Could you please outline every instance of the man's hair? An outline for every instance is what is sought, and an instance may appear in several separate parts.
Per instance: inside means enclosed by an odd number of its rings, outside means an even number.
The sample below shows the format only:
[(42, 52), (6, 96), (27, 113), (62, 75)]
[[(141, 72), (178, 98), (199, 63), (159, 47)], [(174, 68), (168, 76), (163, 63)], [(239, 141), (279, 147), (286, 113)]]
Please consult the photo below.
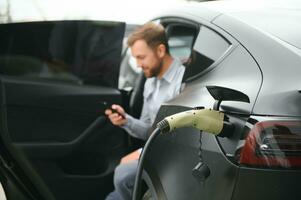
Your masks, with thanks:
[(153, 23), (154, 22), (148, 22), (134, 31), (129, 37), (127, 43), (130, 47), (138, 40), (144, 40), (150, 48), (155, 49), (158, 45), (163, 44), (166, 48), (166, 53), (170, 54), (169, 53), (169, 47), (167, 38), (164, 27), (162, 25)]

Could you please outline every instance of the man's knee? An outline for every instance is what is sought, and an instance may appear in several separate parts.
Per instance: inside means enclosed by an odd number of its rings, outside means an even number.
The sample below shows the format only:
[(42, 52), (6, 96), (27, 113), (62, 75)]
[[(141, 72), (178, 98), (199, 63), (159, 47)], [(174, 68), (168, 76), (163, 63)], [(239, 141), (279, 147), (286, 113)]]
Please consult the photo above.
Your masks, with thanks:
[(128, 189), (133, 186), (135, 179), (136, 172), (137, 168), (137, 163), (139, 162), (132, 162), (134, 163), (122, 164), (118, 165), (115, 170), (114, 179), (114, 185), (117, 190), (121, 188), (122, 189)]
[(123, 165), (118, 165), (115, 170), (114, 178), (114, 182), (115, 188), (125, 187), (129, 176), (129, 172), (125, 166)]

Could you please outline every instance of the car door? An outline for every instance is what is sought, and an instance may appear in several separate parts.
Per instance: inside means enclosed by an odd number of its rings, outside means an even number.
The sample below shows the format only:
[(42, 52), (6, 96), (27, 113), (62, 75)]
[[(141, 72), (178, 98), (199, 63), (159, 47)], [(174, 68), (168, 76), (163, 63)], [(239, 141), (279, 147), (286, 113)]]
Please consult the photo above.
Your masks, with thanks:
[(112, 175), (119, 158), (128, 148), (128, 138), (121, 129), (111, 125), (104, 115), (105, 107), (114, 103), (124, 105), (123, 96), (117, 88), (122, 45), (125, 27), (125, 23), (113, 22), (89, 21), (53, 21), (4, 24), (0, 25), (0, 82), (1, 116), (0, 120), (1, 148), (1, 182), (9, 199), (103, 199), (108, 192), (112, 190)]

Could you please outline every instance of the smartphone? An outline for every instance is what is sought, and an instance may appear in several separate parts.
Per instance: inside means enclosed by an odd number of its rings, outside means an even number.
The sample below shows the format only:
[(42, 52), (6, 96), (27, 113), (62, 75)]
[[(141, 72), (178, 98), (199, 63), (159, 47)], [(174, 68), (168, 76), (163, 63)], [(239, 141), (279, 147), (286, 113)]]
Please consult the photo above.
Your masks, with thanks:
[(120, 113), (116, 110), (112, 108), (112, 105), (111, 105), (106, 102), (102, 102), (102, 104), (104, 107), (104, 112), (106, 109), (110, 109), (113, 113), (118, 113), (124, 120), (125, 118), (125, 116), (124, 115)]

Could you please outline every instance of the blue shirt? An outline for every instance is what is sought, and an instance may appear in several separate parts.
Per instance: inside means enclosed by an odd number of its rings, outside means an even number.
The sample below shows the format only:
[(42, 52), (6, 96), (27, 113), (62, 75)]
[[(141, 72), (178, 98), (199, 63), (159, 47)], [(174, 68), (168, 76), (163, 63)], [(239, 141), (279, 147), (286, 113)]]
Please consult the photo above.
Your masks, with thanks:
[(162, 103), (166, 102), (170, 100), (180, 93), (181, 84), (185, 69), (185, 68), (182, 64), (179, 59), (173, 58), (173, 61), (168, 69), (164, 74), (160, 80), (156, 77), (148, 78), (145, 83), (143, 97), (144, 99), (142, 111), (140, 119), (134, 118), (126, 113), (127, 123), (122, 126), (128, 133), (134, 137), (146, 140), (149, 136), (148, 132), (155, 120), (158, 111)]

